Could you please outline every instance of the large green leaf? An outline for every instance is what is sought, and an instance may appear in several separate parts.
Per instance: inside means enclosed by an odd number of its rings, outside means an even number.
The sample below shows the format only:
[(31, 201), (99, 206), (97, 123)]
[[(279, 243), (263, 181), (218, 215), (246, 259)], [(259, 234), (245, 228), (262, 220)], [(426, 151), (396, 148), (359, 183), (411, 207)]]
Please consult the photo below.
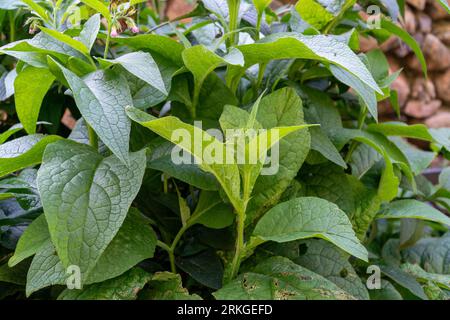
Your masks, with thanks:
[(302, 19), (312, 26), (318, 29), (321, 29), (329, 22), (335, 17), (322, 6), (320, 1), (312, 0), (299, 0), (296, 5), (295, 8), (300, 15)]
[(135, 300), (138, 294), (151, 278), (151, 275), (139, 268), (135, 268), (118, 277), (101, 283), (90, 285), (81, 290), (71, 290), (67, 289), (62, 292), (58, 298), (60, 300)]
[(332, 282), (321, 276), (294, 263), (287, 258), (279, 257), (272, 257), (258, 264), (251, 272), (243, 274), (214, 293), (215, 298), (219, 300), (352, 300), (356, 299), (341, 289)]
[(47, 69), (31, 67), (30, 65), (19, 73), (14, 83), (15, 95), (15, 105), (17, 114), (27, 133), (32, 134), (36, 133), (36, 126), (42, 102), (44, 98), (51, 86), (55, 78), (51, 72)]
[(314, 272), (324, 277), (337, 285), (338, 287), (359, 299), (368, 300), (369, 296), (368, 291), (349, 261), (349, 256), (345, 253), (330, 243), (319, 239), (313, 239), (309, 240), (303, 240), (280, 244), (273, 244), (262, 249), (263, 252), (270, 252), (276, 255), (283, 256), (309, 270), (314, 270)]
[(258, 63), (265, 63), (275, 59), (292, 59), (296, 58), (317, 60), (327, 64), (331, 63), (341, 67), (360, 79), (364, 83), (377, 92), (381, 94), (383, 93), (364, 64), (352, 50), (345, 44), (325, 35), (307, 36), (294, 33), (281, 33), (268, 36), (256, 43), (245, 45), (241, 45), (237, 47), (242, 53), (245, 59), (245, 67), (239, 67), (231, 66), (227, 81), (236, 88), (238, 81), (248, 67)]
[(194, 86), (193, 103), (195, 108), (197, 106), (201, 88), (207, 76), (219, 66), (231, 65), (242, 66), (244, 65), (244, 59), (241, 52), (237, 49), (233, 48), (228, 54), (223, 57), (221, 57), (203, 45), (198, 45), (185, 49), (182, 54), (183, 60), (186, 67), (194, 75)]
[(377, 122), (378, 118), (377, 101), (375, 91), (356, 76), (346, 70), (342, 68), (337, 66), (331, 65), (330, 69), (334, 77), (343, 83), (347, 85), (356, 91), (361, 99), (363, 100), (365, 105), (372, 116)]
[(66, 44), (67, 45), (80, 52), (84, 55), (88, 55), (90, 54), (89, 50), (86, 46), (85, 44), (80, 41), (76, 40), (69, 36), (56, 30), (46, 28), (41, 26), (40, 28), (42, 32), (43, 32), (61, 42)]
[(112, 70), (97, 71), (82, 79), (69, 70), (59, 65), (60, 68), (72, 91), (77, 105), (86, 122), (93, 128), (105, 145), (109, 147), (114, 154), (126, 164), (128, 160), (128, 156), (131, 122), (125, 112), (125, 107), (132, 105), (132, 99), (128, 85), (124, 77), (118, 73)]
[(39, 164), (42, 160), (42, 156), (47, 145), (48, 145), (63, 138), (51, 135), (46, 136), (39, 134), (19, 138), (0, 145), (0, 177), (1, 177), (19, 170)]
[(81, 2), (85, 3), (88, 6), (92, 8), (103, 15), (107, 20), (111, 20), (111, 15), (107, 6), (108, 5), (105, 5), (103, 1), (97, 0), (82, 0)]
[(213, 229), (221, 229), (231, 225), (235, 219), (235, 215), (229, 205), (224, 203), (219, 193), (215, 192), (207, 191), (202, 191), (199, 198), (198, 203), (196, 208), (192, 215), (188, 221), (188, 225), (192, 225), (197, 223)]
[(90, 50), (93, 46), (97, 38), (98, 33), (100, 29), (100, 23), (101, 23), (99, 14), (94, 15), (88, 19), (84, 25), (79, 37), (81, 43), (82, 43)]
[(48, 224), (51, 237), (60, 258), (64, 266), (78, 265), (85, 278), (95, 265), (106, 248), (120, 228), (131, 204), (138, 192), (142, 181), (145, 169), (145, 151), (130, 154), (130, 165), (126, 166), (115, 156), (104, 158), (89, 146), (66, 140), (54, 144), (48, 147), (44, 154), (43, 164), (39, 170), (37, 179), (38, 187)]
[[(273, 175), (260, 175), (256, 181), (251, 199), (248, 206), (248, 214), (247, 223), (254, 222), (269, 208), (275, 205), (292, 180), (295, 178), (309, 151), (310, 143), (310, 134), (305, 129), (291, 134), (283, 139), (279, 143), (279, 164), (278, 171)], [(272, 93), (261, 100), (256, 118), (263, 128), (267, 129), (284, 126), (296, 126), (304, 124), (302, 102), (294, 90), (290, 88), (283, 88)]]
[(120, 65), (129, 72), (138, 78), (142, 80), (159, 91), (166, 96), (168, 95), (162, 76), (157, 64), (153, 58), (149, 53), (141, 52), (132, 52), (119, 57), (113, 60), (109, 60), (99, 59), (102, 64), (109, 65), (117, 64)]
[(345, 213), (334, 204), (323, 199), (311, 197), (305, 197), (303, 198), (298, 198), (279, 204), (267, 212), (259, 221), (254, 230), (254, 235), (259, 237), (266, 241), (285, 242), (302, 239), (313, 238), (321, 238), (333, 243), (345, 251), (365, 261), (368, 259), (368, 252), (355, 236), (351, 223)]
[(377, 216), (377, 218), (393, 219), (397, 219), (410, 218), (423, 220), (432, 221), (444, 224), (450, 227), (450, 218), (426, 203), (411, 199), (400, 200), (394, 201), (385, 206), (381, 212)]
[[(128, 214), (122, 226), (117, 234), (108, 246), (93, 269), (88, 278), (82, 283), (85, 285), (102, 282), (121, 275), (145, 259), (153, 257), (156, 244), (156, 236), (150, 226), (148, 226), (140, 215), (140, 212), (132, 208)], [(42, 288), (52, 285), (65, 285), (69, 275), (58, 257), (54, 246), (50, 241), (47, 223), (40, 229), (39, 234), (35, 233), (41, 240), (46, 234), (47, 238), (44, 243), (41, 242), (39, 248), (29, 238), (29, 234), (22, 244), (22, 249), (19, 253), (21, 258), (31, 253), (36, 255), (32, 262), (28, 273), (27, 290), (28, 295)]]
[[(156, 118), (135, 108), (129, 107), (127, 110), (128, 116), (133, 120), (146, 127), (168, 140), (195, 157), (202, 169), (214, 175), (217, 179), (235, 208), (241, 209), (240, 194), (240, 179), (238, 166), (234, 162), (230, 164), (218, 164), (205, 158), (204, 152), (207, 148), (211, 150), (217, 150), (217, 152), (221, 152), (225, 159), (234, 159), (234, 155), (230, 154), (231, 150), (225, 144), (220, 142), (214, 137), (205, 132), (199, 128), (180, 121), (178, 118), (171, 116), (160, 118)], [(189, 137), (179, 137), (173, 134), (177, 129), (180, 134), (182, 129)], [(201, 144), (197, 141), (195, 139), (201, 139)]]
[(161, 35), (153, 34), (147, 34), (145, 35), (139, 35), (131, 37), (122, 37), (114, 38), (114, 41), (120, 44), (128, 46), (136, 50), (140, 50), (149, 51), (152, 53), (157, 53), (171, 61), (180, 67), (183, 65), (182, 53), (184, 49), (183, 45), (177, 41), (169, 37)]

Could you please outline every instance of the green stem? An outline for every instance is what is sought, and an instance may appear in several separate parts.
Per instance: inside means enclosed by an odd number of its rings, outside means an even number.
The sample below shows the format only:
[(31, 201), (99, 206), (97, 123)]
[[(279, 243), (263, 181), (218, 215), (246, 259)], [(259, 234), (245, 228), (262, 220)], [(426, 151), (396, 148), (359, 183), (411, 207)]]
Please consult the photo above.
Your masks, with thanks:
[(176, 273), (175, 257), (172, 248), (170, 247), (165, 243), (159, 240), (157, 242), (157, 246), (158, 246), (167, 252), (169, 257), (171, 269), (171, 272)]
[(8, 11), (9, 20), (10, 32), (10, 42), (14, 42), (16, 38), (15, 18), (15, 13), (13, 10), (9, 10), (11, 11)]
[(90, 145), (96, 150), (98, 151), (98, 137), (96, 133), (90, 125), (86, 125), (88, 126), (88, 132)]
[(355, 3), (355, 1), (353, 0), (347, 0), (345, 4), (343, 6), (340, 12), (326, 27), (323, 32), (323, 34), (327, 34), (331, 32), (334, 27), (339, 23), (347, 10), (352, 7)]
[[(360, 129), (361, 130), (365, 122), (365, 121), (368, 111), (366, 106), (364, 106), (363, 109), (362, 109), (358, 119), (358, 129)], [(354, 151), (358, 145), (359, 143), (355, 141), (352, 141), (350, 145), (349, 150), (346, 155), (345, 160), (345, 162), (349, 162)]]
[(238, 29), (239, 23), (239, 16), (240, 0), (227, 0), (228, 5), (229, 9), (229, 30), (232, 34), (230, 35), (229, 42), (229, 47), (237, 44), (238, 34), (233, 32), (234, 30)]
[(235, 252), (231, 268), (230, 279), (232, 279), (236, 277), (239, 271), (242, 255), (245, 250), (244, 238), (245, 220), (245, 212), (238, 212), (237, 217), (237, 223), (236, 228), (237, 234), (235, 246)]
[(107, 59), (109, 50), (111, 35), (111, 31), (112, 27), (111, 25), (111, 21), (108, 21), (108, 28), (106, 41), (105, 46), (104, 55), (104, 59)]
[(259, 40), (260, 38), (260, 33), (262, 18), (262, 14), (259, 14), (258, 12), (256, 27), (256, 40)]

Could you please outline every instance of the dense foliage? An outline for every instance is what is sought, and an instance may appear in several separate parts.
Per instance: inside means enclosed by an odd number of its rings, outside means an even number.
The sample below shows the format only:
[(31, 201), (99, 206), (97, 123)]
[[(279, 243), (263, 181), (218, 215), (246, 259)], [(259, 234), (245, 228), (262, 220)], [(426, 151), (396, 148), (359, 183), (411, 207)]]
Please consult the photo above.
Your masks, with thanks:
[[(360, 37), (374, 37), (380, 44), (392, 36), (400, 37), (415, 52), (426, 75), (426, 64), (417, 42), (400, 27), (404, 9), (395, 1), (299, 0), (296, 5), (270, 9), (268, 0), (202, 0), (191, 13), (172, 21), (165, 21), (157, 2), (152, 9), (144, 1), (56, 0), (0, 0), (0, 19), (3, 35), (0, 92), (5, 123), (0, 139), (0, 297), (48, 299), (446, 299), (450, 297), (450, 218), (444, 214), (450, 210), (450, 169), (443, 169), (435, 186), (423, 174), (436, 156), (450, 157), (450, 129), (428, 129), (422, 125), (407, 125), (399, 122), (377, 123), (377, 102), (388, 99), (398, 114), (397, 93), (389, 88), (399, 73), (390, 74), (388, 62), (380, 50), (358, 54)], [(257, 149), (257, 163), (216, 162), (206, 159), (222, 153), (235, 159), (228, 145), (236, 139), (242, 143), (244, 156)], [(269, 159), (279, 159), (277, 171), (262, 175)], [(60, 122), (70, 114), (78, 121), (71, 132)], [(428, 151), (419, 150), (405, 138), (425, 141), (430, 147)], [(174, 163), (174, 149), (186, 159), (197, 161)], [(195, 138), (186, 140), (176, 134), (181, 129)], [(382, 8), (379, 15), (370, 15), (369, 6)], [(255, 147), (261, 137), (269, 143)]]

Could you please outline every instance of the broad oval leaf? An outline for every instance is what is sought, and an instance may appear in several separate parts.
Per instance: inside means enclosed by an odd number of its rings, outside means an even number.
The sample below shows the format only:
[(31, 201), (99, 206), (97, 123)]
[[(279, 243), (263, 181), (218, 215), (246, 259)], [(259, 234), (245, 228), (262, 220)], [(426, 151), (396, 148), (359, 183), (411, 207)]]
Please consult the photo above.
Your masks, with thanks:
[(254, 230), (253, 234), (261, 238), (266, 241), (285, 242), (302, 239), (313, 238), (321, 238), (333, 243), (345, 251), (365, 261), (369, 260), (367, 251), (357, 238), (347, 215), (334, 204), (323, 199), (311, 197), (303, 197), (294, 199), (277, 205), (267, 212), (259, 221)]
[(42, 165), (38, 173), (37, 183), (49, 227), (50, 234), (59, 256), (64, 266), (75, 265), (79, 266), (84, 277), (91, 271), (104, 251), (121, 227), (130, 206), (137, 194), (141, 185), (145, 169), (145, 151), (130, 154), (130, 165), (126, 166), (115, 156), (104, 158), (89, 146), (66, 140), (49, 146), (45, 152)]

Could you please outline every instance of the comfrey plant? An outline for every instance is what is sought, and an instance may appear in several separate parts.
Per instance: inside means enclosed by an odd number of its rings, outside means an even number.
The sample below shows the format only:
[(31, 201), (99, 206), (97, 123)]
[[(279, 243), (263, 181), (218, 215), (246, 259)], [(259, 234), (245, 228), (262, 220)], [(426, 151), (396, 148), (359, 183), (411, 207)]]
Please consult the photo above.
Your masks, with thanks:
[[(395, 1), (343, 1), (300, 0), (294, 5), (271, 8), (270, 1), (202, 0), (191, 13), (167, 22), (143, 1), (19, 1), (0, 2), (9, 17), (25, 12), (32, 36), (0, 47), (5, 58), (18, 60), (1, 78), (3, 107), (11, 120), (20, 120), (0, 135), (0, 297), (78, 299), (448, 299), (450, 295), (449, 245), (450, 169), (443, 169), (435, 185), (423, 174), (435, 157), (450, 158), (450, 130), (394, 122), (378, 123), (376, 102), (387, 100), (399, 115), (397, 93), (389, 87), (399, 74), (390, 74), (387, 60), (379, 49), (359, 54), (359, 37), (373, 37), (380, 43), (396, 35), (414, 51), (426, 75), (426, 63), (417, 42), (401, 28), (404, 8)], [(421, 151), (405, 139), (423, 140), (430, 150)], [(78, 120), (70, 133), (64, 125), (70, 116)]]

